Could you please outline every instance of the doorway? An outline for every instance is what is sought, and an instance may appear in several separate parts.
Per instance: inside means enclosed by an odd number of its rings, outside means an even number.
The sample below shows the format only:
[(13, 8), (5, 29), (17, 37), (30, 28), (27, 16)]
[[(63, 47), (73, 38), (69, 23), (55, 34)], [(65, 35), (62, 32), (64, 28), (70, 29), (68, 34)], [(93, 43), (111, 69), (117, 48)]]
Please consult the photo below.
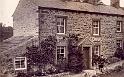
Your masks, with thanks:
[(91, 58), (90, 51), (91, 51), (90, 47), (83, 47), (83, 54), (84, 66), (85, 69), (90, 69), (91, 67), (91, 63), (90, 56)]

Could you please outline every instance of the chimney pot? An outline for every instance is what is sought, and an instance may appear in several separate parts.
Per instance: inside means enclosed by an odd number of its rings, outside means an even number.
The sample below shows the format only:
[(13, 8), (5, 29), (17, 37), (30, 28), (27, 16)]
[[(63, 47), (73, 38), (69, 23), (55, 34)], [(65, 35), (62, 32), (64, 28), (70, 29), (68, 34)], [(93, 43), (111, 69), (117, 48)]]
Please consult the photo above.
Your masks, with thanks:
[(111, 6), (118, 8), (120, 7), (120, 0), (111, 0)]

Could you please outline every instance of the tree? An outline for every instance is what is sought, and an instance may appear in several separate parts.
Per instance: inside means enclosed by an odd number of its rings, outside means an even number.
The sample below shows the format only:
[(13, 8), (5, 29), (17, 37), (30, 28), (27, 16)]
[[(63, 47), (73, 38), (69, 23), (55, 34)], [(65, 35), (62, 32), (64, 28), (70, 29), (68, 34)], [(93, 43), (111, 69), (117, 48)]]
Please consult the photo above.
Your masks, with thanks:
[(70, 34), (68, 40), (69, 44), (68, 42), (68, 47), (69, 53), (68, 58), (69, 68), (71, 72), (78, 73), (82, 71), (83, 67), (82, 65), (83, 65), (82, 59), (83, 60), (80, 48), (81, 47), (77, 46), (77, 45), (79, 38), (78, 40), (78, 35), (72, 34)]
[(2, 38), (2, 23), (0, 23), (0, 41), (1, 43), (3, 39)]
[(9, 38), (13, 36), (13, 28), (9, 26), (10, 27), (6, 27), (2, 25), (4, 24), (0, 23), (0, 42), (2, 42), (4, 40)]

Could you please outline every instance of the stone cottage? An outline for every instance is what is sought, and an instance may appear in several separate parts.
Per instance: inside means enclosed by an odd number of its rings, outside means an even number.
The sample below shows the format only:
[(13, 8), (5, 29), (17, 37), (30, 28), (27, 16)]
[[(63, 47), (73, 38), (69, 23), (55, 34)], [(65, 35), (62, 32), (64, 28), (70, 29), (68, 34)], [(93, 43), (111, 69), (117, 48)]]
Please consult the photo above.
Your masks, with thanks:
[[(80, 34), (79, 39), (80, 37), (80, 42), (78, 43), (82, 48), (82, 52), (85, 56), (85, 62), (87, 66), (87, 69), (92, 68), (92, 54), (103, 55), (107, 57), (112, 55), (116, 50), (117, 46), (124, 47), (123, 44), (124, 35), (123, 31), (124, 27), (123, 28), (124, 16), (124, 10), (121, 9), (119, 5), (119, 0), (111, 0), (111, 6), (106, 5), (101, 2), (98, 0), (20, 0), (15, 12), (13, 15), (14, 27), (14, 35), (23, 35), (27, 36), (32, 35), (38, 35), (39, 33), (39, 41), (40, 41), (50, 35), (56, 36), (57, 40), (56, 55), (56, 62), (59, 55), (60, 56), (64, 58), (68, 58), (67, 40), (66, 36), (67, 36), (72, 33), (76, 34)], [(20, 57), (16, 56), (14, 59), (14, 69), (17, 70), (23, 70), (27, 69), (27, 64), (26, 57)], [(23, 62), (22, 63), (22, 64), (19, 63)]]
[[(111, 0), (111, 6), (109, 6), (102, 4), (96, 0), (90, 0), (87, 2), (86, 3), (82, 1), (67, 1), (63, 2), (58, 0), (53, 1), (53, 0), (51, 2), (49, 1), (42, 1), (40, 2), (36, 1), (39, 6), (38, 12), (39, 14), (39, 37), (40, 39), (44, 38), (49, 35), (53, 35), (57, 37), (58, 41), (57, 50), (59, 50), (59, 52), (57, 52), (57, 55), (61, 54), (65, 54), (62, 56), (67, 58), (68, 49), (67, 51), (67, 41), (62, 38), (65, 37), (72, 33), (76, 34), (80, 34), (79, 39), (80, 37), (80, 41), (78, 44), (82, 46), (82, 53), (85, 54), (85, 57), (87, 65), (89, 65), (89, 68), (93, 67), (92, 66), (92, 54), (94, 54), (103, 55), (107, 57), (112, 55), (116, 50), (118, 44), (121, 47), (123, 47), (123, 27), (124, 15), (124, 11), (120, 8), (119, 7), (119, 0)], [(63, 51), (63, 53), (60, 52)]]

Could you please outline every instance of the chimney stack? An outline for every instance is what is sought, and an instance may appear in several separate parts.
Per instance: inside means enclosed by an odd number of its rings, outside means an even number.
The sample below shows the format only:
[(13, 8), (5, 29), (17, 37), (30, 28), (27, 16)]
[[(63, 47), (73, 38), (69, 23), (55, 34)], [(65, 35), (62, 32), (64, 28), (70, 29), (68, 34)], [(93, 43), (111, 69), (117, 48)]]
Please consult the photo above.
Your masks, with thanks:
[(118, 8), (120, 7), (120, 0), (111, 0), (111, 6)]
[(83, 0), (83, 2), (89, 3), (95, 5), (97, 5), (100, 0)]

